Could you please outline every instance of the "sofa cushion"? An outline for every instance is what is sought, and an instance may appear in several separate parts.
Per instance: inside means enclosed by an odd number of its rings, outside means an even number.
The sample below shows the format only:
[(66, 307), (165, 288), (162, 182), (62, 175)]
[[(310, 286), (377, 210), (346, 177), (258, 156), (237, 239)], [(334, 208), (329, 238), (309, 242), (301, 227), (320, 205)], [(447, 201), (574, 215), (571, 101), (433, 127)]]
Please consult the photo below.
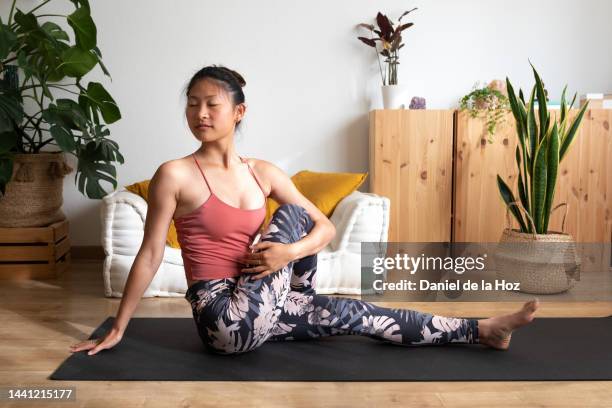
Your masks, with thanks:
[[(339, 202), (354, 191), (358, 189), (367, 177), (368, 173), (337, 173), (315, 172), (307, 170), (302, 170), (291, 177), (291, 179), (298, 190), (322, 212), (329, 218)], [(274, 212), (280, 205), (270, 197), (267, 202), (265, 225), (267, 225)]]
[[(150, 180), (149, 179), (134, 183), (130, 185), (124, 186), (127, 190), (138, 195), (144, 199), (148, 204), (148, 191)], [(166, 239), (166, 244), (173, 248), (180, 249), (180, 245), (178, 241), (177, 232), (173, 220), (172, 220), (169, 227), (168, 233)]]

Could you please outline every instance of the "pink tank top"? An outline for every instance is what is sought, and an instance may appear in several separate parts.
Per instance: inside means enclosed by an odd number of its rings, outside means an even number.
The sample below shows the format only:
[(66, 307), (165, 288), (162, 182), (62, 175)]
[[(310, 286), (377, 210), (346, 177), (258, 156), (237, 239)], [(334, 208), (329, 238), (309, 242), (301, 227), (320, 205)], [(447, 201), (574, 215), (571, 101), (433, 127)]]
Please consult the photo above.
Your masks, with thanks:
[[(241, 269), (246, 267), (237, 261), (248, 252), (248, 247), (257, 233), (262, 228), (266, 213), (266, 202), (262, 207), (255, 209), (241, 209), (230, 205), (219, 199), (212, 190), (196, 158), (192, 155), (203, 177), (210, 192), (209, 198), (197, 209), (174, 220), (187, 278), (191, 280), (202, 280), (235, 277), (241, 275)], [(241, 161), (247, 164), (249, 170), (262, 191), (263, 189), (248, 163), (240, 156)]]

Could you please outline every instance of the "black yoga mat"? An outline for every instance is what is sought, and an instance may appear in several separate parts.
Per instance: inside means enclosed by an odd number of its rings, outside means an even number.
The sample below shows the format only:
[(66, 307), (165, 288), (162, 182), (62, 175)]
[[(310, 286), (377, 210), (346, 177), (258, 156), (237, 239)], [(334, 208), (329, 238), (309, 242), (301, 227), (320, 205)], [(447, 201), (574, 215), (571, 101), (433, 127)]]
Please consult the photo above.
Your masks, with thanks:
[[(498, 351), (479, 344), (466, 344), (452, 343), (443, 345), (405, 346), (386, 343), (362, 336), (335, 336), (304, 341), (265, 342), (259, 349), (238, 355), (217, 355), (206, 351), (198, 335), (193, 318), (132, 318), (121, 342), (113, 348), (89, 357), (86, 351), (71, 354), (49, 378), (57, 380), (83, 380), (252, 381), (423, 381), (612, 380), (612, 316), (602, 318), (536, 318), (531, 324), (514, 331), (509, 351)], [(98, 338), (112, 326), (113, 317), (108, 317), (89, 338)]]

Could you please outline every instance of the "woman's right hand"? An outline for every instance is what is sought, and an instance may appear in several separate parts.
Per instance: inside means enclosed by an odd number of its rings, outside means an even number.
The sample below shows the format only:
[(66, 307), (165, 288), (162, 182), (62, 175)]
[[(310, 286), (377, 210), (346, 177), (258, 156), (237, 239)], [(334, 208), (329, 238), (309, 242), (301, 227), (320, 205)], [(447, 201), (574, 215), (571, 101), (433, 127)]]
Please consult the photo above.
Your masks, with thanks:
[(91, 350), (86, 354), (93, 355), (104, 349), (109, 349), (113, 347), (121, 341), (123, 334), (119, 330), (115, 329), (111, 329), (102, 339), (96, 339), (86, 340), (82, 342), (70, 346), (70, 352), (76, 352), (86, 350)]

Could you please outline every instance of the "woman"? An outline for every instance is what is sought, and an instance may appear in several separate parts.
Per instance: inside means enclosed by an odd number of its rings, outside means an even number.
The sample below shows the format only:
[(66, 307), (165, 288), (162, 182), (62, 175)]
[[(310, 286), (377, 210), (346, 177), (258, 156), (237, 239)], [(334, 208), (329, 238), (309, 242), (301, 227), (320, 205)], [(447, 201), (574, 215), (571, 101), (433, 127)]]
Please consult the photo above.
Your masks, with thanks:
[[(246, 83), (241, 75), (225, 67), (212, 65), (203, 68), (194, 75), (187, 86), (186, 118), (191, 131), (202, 145), (193, 155), (162, 163), (151, 180), (144, 238), (129, 275), (114, 326), (103, 338), (85, 341), (71, 346), (71, 352), (89, 350), (89, 356), (119, 343), (133, 312), (161, 263), (170, 221), (174, 218), (185, 266), (188, 288), (185, 297), (190, 303), (198, 332), (207, 350), (222, 354), (234, 354), (253, 350), (266, 341), (308, 339), (331, 335), (359, 334), (395, 344), (408, 345), (458, 343), (479, 343), (501, 350), (508, 349), (512, 331), (531, 322), (538, 307), (537, 299), (526, 303), (515, 313), (481, 320), (444, 317), (406, 309), (383, 308), (357, 299), (319, 295), (314, 292), (317, 255), (335, 236), (335, 228), (328, 218), (298, 191), (288, 175), (268, 161), (238, 157), (234, 144), (234, 131), (243, 118), (246, 110), (242, 88)], [(261, 242), (250, 245), (265, 219), (265, 200), (269, 195), (281, 204), (261, 236)]]

